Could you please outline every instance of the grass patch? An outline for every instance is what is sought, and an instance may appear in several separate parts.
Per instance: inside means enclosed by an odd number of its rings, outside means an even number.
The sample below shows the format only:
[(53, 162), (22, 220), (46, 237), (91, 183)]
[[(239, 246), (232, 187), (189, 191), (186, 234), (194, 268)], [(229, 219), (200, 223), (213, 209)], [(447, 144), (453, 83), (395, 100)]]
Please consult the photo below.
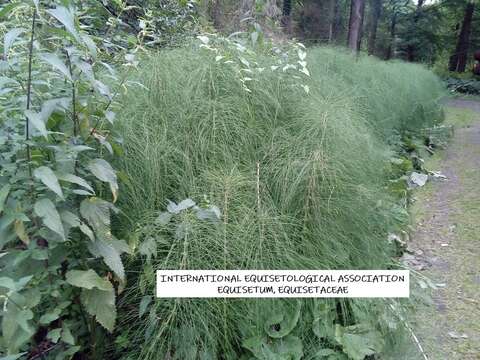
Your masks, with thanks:
[[(392, 209), (395, 201), (386, 190), (392, 149), (386, 141), (404, 132), (434, 125), (441, 118), (438, 100), (443, 93), (438, 78), (420, 66), (395, 62), (384, 63), (369, 57), (355, 58), (336, 49), (312, 49), (307, 56), (311, 76), (307, 83), (311, 91), (307, 95), (288, 72), (263, 71), (249, 86), (251, 92), (246, 92), (232, 69), (215, 60), (211, 53), (195, 50), (181, 49), (161, 53), (145, 62), (138, 76), (148, 90), (135, 92), (124, 99), (125, 109), (119, 116), (126, 149), (121, 169), (126, 180), (120, 205), (125, 214), (122, 224), (132, 246), (142, 250), (148, 243), (150, 257), (137, 255), (129, 264), (129, 286), (121, 300), (123, 329), (127, 328), (121, 336), (126, 341), (124, 358), (221, 359), (266, 359), (265, 350), (288, 359), (312, 358), (319, 349), (328, 348), (342, 358), (353, 356), (351, 347), (335, 340), (334, 328), (360, 332), (361, 340), (374, 339), (374, 353), (383, 353), (397, 343), (400, 326), (387, 306), (382, 301), (314, 300), (161, 300), (151, 302), (141, 319), (138, 312), (139, 305), (155, 288), (154, 269), (383, 269), (392, 266), (392, 249), (387, 240), (387, 234), (396, 221)], [(212, 204), (220, 208), (223, 217), (219, 223), (200, 221), (189, 210), (167, 223), (157, 220), (169, 200), (178, 202), (188, 197), (205, 206)], [(268, 65), (268, 58), (258, 55), (257, 66)], [(272, 329), (282, 330), (282, 336), (271, 336)]]

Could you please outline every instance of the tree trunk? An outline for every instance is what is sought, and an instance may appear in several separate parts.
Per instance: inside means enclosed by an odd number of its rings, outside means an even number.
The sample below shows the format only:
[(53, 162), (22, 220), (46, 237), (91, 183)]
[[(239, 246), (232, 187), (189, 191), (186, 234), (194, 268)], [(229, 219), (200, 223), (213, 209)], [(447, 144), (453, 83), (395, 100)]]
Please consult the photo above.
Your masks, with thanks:
[(329, 43), (332, 43), (337, 38), (339, 19), (340, 12), (339, 5), (339, 1), (337, 0), (330, 0), (330, 15), (329, 36), (329, 40), (328, 38)]
[(281, 23), (284, 28), (285, 32), (290, 33), (291, 33), (292, 29), (291, 18), (292, 4), (292, 0), (284, 0), (283, 3), (282, 14), (282, 18)]
[(221, 31), (222, 29), (222, 25), (221, 16), (222, 12), (220, 3), (218, 0), (214, 0), (211, 2), (209, 2), (208, 9), (208, 13), (211, 20), (215, 29)]
[(450, 71), (464, 72), (466, 67), (470, 35), (471, 31), (471, 26), (474, 9), (474, 3), (469, 2), (466, 7), (464, 17), (458, 39), (455, 51), (450, 58), (449, 67)]
[(351, 4), (349, 24), (348, 39), (348, 46), (354, 53), (358, 53), (360, 49), (361, 42), (362, 36), (362, 30), (364, 14), (365, 4), (365, 0), (351, 0)]
[(395, 51), (395, 44), (396, 30), (397, 14), (395, 10), (394, 8), (391, 20), (390, 31), (390, 42), (387, 49), (386, 56), (386, 60), (390, 60), (392, 58), (393, 54)]
[(372, 8), (371, 10), (370, 25), (370, 29), (368, 41), (368, 54), (373, 55), (375, 51), (376, 43), (377, 32), (378, 22), (381, 15), (382, 5), (382, 0), (372, 0), (371, 3)]
[[(415, 12), (413, 17), (412, 26), (411, 32), (415, 32), (417, 28), (417, 24), (420, 17), (422, 8), (425, 0), (418, 0)], [(416, 50), (414, 44), (409, 44), (407, 47), (407, 60), (411, 62), (415, 61), (415, 52)]]

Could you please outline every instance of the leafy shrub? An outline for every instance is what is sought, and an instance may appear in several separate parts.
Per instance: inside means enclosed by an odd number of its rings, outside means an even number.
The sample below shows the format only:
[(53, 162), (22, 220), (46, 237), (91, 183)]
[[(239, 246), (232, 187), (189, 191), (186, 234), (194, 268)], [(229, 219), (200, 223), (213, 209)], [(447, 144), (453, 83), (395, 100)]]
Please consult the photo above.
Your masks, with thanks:
[[(262, 47), (254, 53), (240, 44), (212, 45), (209, 39), (201, 39), (202, 47), (161, 52), (142, 63), (139, 77), (147, 89), (126, 95), (120, 118), (121, 130), (124, 137), (125, 156), (119, 164), (125, 179), (120, 206), (124, 211), (123, 230), (137, 254), (129, 263), (129, 285), (122, 298), (121, 331), (117, 340), (124, 358), (154, 359), (167, 356), (173, 359), (299, 359), (303, 357), (323, 359), (359, 359), (386, 351), (394, 342), (399, 329), (396, 313), (401, 308), (397, 301), (388, 306), (384, 301), (348, 300), (188, 299), (154, 300), (155, 269), (382, 269), (390, 267), (393, 248), (388, 244), (387, 234), (397, 221), (395, 201), (386, 190), (392, 149), (386, 142), (394, 134), (429, 126), (440, 120), (441, 114), (437, 101), (442, 94), (441, 84), (435, 76), (421, 66), (392, 62), (386, 64), (371, 58), (355, 59), (340, 50), (320, 48), (310, 50), (305, 60), (299, 47), (294, 50)], [(177, 202), (191, 198), (204, 209), (215, 205), (221, 213), (220, 221), (201, 221), (192, 209), (186, 208), (173, 217), (164, 215), (169, 200)]]

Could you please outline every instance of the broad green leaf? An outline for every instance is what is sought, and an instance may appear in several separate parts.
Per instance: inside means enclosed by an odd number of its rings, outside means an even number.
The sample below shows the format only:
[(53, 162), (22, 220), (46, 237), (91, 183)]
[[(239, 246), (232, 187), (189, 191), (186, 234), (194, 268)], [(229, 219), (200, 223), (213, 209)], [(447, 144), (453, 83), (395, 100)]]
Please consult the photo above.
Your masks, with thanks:
[(66, 240), (65, 233), (60, 216), (52, 201), (47, 198), (39, 200), (35, 203), (34, 208), (35, 214), (41, 218), (45, 226), (60, 236), (62, 240)]
[(72, 78), (69, 70), (63, 61), (56, 54), (50, 53), (43, 53), (38, 56), (44, 61), (50, 65), (65, 76), (68, 80), (72, 81)]
[(242, 346), (251, 351), (255, 357), (255, 359), (262, 360), (298, 360), (302, 359), (303, 353), (303, 346), (301, 340), (297, 337), (289, 335), (284, 338), (278, 339), (270, 339), (266, 337), (256, 336), (248, 339), (243, 342)]
[(95, 289), (87, 290), (83, 290), (81, 296), (81, 300), (86, 310), (90, 315), (95, 316), (96, 320), (106, 329), (111, 332), (113, 331), (115, 324), (116, 317), (115, 294), (112, 286), (111, 290), (105, 291)]
[(50, 312), (44, 314), (40, 317), (39, 322), (44, 325), (47, 325), (53, 321), (57, 320), (60, 316), (61, 312), (61, 309), (57, 308), (56, 308)]
[(93, 159), (88, 163), (87, 167), (92, 173), (96, 177), (101, 181), (109, 183), (113, 196), (113, 202), (115, 202), (117, 198), (118, 194), (118, 190), (117, 177), (115, 172), (109, 163), (103, 159)]
[(298, 320), (300, 316), (301, 308), (301, 301), (296, 301), (295, 303), (289, 302), (277, 301), (274, 311), (272, 308), (270, 315), (266, 321), (264, 327), (266, 332), (270, 337), (275, 338), (281, 338), (287, 335), (294, 329), (297, 324)]
[(97, 47), (95, 43), (89, 35), (85, 33), (82, 33), (81, 36), (82, 39), (84, 44), (85, 44), (89, 51), (91, 56), (95, 59), (97, 56)]
[(20, 278), (17, 282), (12, 279), (8, 277), (0, 277), (0, 287), (3, 287), (8, 289), (14, 292), (17, 292), (23, 289), (27, 283), (31, 280), (33, 276), (28, 276)]
[(104, 261), (111, 270), (119, 277), (121, 281), (125, 281), (125, 274), (123, 264), (119, 252), (115, 249), (113, 245), (105, 242), (97, 240), (93, 243), (89, 243), (89, 249), (92, 254), (97, 257), (99, 256), (103, 257)]
[(79, 227), (81, 232), (87, 236), (91, 241), (95, 241), (95, 237), (93, 231), (84, 223), (80, 223), (80, 225)]
[(57, 177), (53, 171), (48, 167), (44, 166), (35, 169), (34, 172), (34, 177), (38, 179), (46, 186), (51, 190), (56, 193), (59, 197), (63, 199), (63, 193)]
[(7, 32), (4, 37), (4, 56), (8, 56), (8, 53), (9, 49), (13, 44), (20, 34), (22, 34), (25, 30), (21, 28), (14, 28)]
[(60, 338), (61, 334), (61, 328), (55, 328), (57, 329), (50, 330), (47, 335), (47, 338), (51, 340), (53, 343), (57, 343)]
[(139, 251), (141, 255), (145, 255), (147, 257), (147, 261), (150, 262), (151, 257), (156, 257), (157, 253), (157, 245), (155, 239), (151, 237), (150, 237), (140, 243), (139, 247)]
[(78, 176), (71, 174), (59, 174), (57, 179), (64, 181), (76, 184), (81, 186), (85, 188), (91, 192), (91, 194), (95, 194), (94, 190), (88, 182), (84, 179)]
[(94, 270), (90, 269), (86, 271), (78, 270), (71, 270), (66, 273), (66, 281), (71, 285), (87, 289), (92, 289), (96, 288), (103, 291), (113, 291), (113, 286), (107, 279), (101, 278)]
[(65, 26), (66, 30), (70, 32), (79, 42), (80, 38), (76, 29), (75, 24), (74, 14), (72, 10), (62, 6), (57, 6), (56, 8), (51, 10), (47, 10), (48, 13), (54, 17)]
[(0, 190), (0, 214), (3, 212), (6, 200), (9, 194), (11, 188), (9, 184), (5, 184)]
[(172, 214), (169, 212), (163, 212), (156, 218), (155, 223), (155, 224), (163, 226), (167, 225), (170, 221), (172, 217)]
[(113, 206), (112, 204), (102, 199), (95, 197), (83, 200), (80, 205), (80, 214), (89, 224), (93, 228), (97, 234), (107, 234), (110, 230), (110, 210), (112, 210)]
[(47, 138), (48, 133), (45, 124), (42, 120), (40, 114), (35, 112), (31, 110), (25, 110), (25, 115), (27, 118), (29, 122), (40, 134), (46, 138)]
[(182, 200), (178, 205), (174, 202), (168, 200), (167, 211), (173, 214), (177, 214), (184, 210), (185, 210), (191, 207), (195, 206), (195, 202), (192, 199), (189, 198)]
[(75, 340), (72, 334), (70, 329), (66, 323), (67, 322), (63, 322), (62, 325), (62, 332), (61, 339), (66, 343), (71, 345), (75, 345)]

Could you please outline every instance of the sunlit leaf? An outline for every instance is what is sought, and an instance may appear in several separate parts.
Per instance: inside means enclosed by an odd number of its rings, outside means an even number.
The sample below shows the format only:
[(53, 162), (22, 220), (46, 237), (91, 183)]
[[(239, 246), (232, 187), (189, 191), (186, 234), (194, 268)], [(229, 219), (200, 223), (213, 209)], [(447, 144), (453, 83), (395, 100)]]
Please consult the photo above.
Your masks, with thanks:
[(65, 233), (61, 219), (59, 213), (50, 199), (45, 198), (40, 200), (35, 203), (34, 208), (35, 214), (41, 218), (45, 226), (51, 230), (59, 235), (65, 241)]
[(63, 194), (62, 189), (58, 181), (58, 179), (54, 172), (50, 168), (45, 166), (38, 167), (34, 171), (34, 177), (41, 181), (41, 182), (51, 190), (56, 193), (59, 197), (63, 199)]

